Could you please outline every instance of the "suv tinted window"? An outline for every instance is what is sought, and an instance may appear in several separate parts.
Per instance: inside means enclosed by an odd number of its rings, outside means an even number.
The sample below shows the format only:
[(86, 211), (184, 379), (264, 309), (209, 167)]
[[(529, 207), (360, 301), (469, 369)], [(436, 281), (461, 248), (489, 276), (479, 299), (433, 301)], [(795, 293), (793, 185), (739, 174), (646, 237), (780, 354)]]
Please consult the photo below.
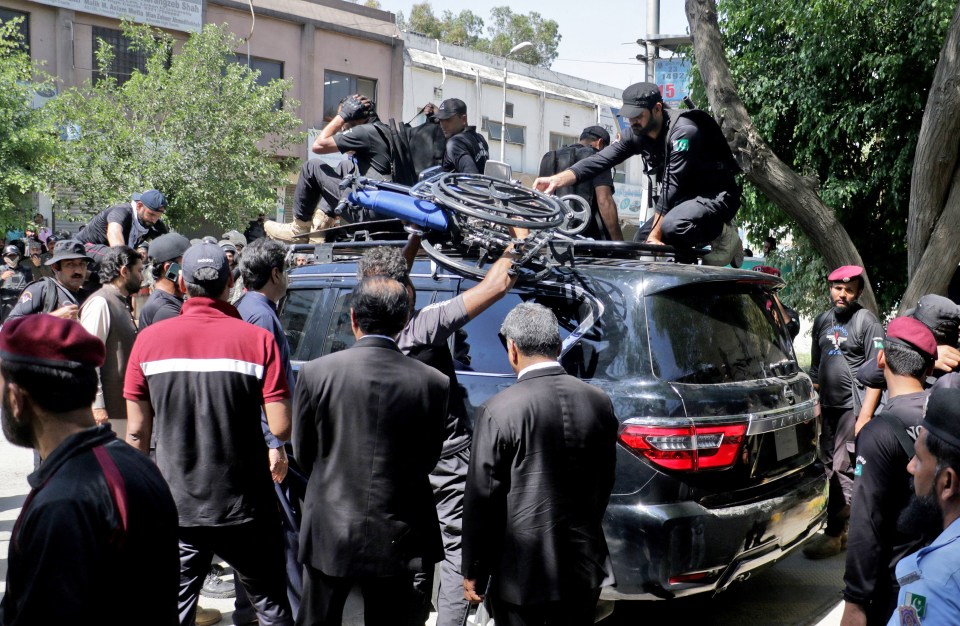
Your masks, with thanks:
[(697, 285), (672, 289), (645, 298), (651, 355), (655, 375), (660, 379), (673, 382), (711, 384), (759, 379), (796, 373), (796, 366), (778, 307), (771, 295), (745, 285), (725, 283), (716, 285)]
[[(556, 314), (560, 325), (561, 338), (564, 342), (564, 355), (560, 362), (571, 374), (589, 378), (596, 365), (595, 351), (577, 344), (568, 350), (568, 337), (586, 321), (590, 327), (581, 330), (588, 338), (597, 339), (600, 327), (595, 326), (596, 306), (581, 298), (546, 292), (512, 292), (494, 304), (486, 311), (472, 320), (454, 335), (453, 352), (458, 371), (504, 374), (513, 374), (501, 342), (496, 339), (503, 321), (509, 311), (519, 303), (531, 301), (544, 305)], [(465, 281), (464, 291), (477, 283)]]

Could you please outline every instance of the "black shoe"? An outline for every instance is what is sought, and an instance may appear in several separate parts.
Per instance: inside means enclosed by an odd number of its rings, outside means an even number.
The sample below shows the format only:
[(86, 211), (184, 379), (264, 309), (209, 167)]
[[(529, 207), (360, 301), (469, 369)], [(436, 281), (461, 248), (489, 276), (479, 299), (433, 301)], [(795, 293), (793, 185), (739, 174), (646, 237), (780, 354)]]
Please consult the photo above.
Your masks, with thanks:
[(220, 565), (213, 565), (210, 571), (206, 577), (200, 593), (205, 597), (223, 599), (235, 598), (235, 588), (232, 580), (224, 580), (225, 571)]

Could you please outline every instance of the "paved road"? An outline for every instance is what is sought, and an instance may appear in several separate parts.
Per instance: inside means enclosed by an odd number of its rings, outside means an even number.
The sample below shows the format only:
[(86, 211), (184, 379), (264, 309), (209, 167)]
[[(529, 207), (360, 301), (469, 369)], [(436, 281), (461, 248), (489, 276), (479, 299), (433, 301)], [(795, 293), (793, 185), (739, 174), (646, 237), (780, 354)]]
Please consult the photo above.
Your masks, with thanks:
[[(817, 562), (808, 561), (797, 553), (787, 559), (714, 597), (695, 598), (674, 602), (619, 602), (612, 616), (602, 622), (603, 626), (623, 626), (639, 624), (696, 624), (723, 626), (762, 626), (766, 625), (835, 626), (839, 624), (839, 604), (842, 584), (843, 555)], [(26, 477), (32, 470), (32, 452), (13, 446), (0, 436), (0, 581), (6, 580), (8, 546), (14, 522), (29, 489)], [(223, 625), (231, 625), (232, 600), (211, 600), (203, 598), (202, 606), (220, 609), (224, 614)], [(355, 597), (348, 607), (344, 626), (362, 625), (360, 602)], [(5, 590), (5, 581), (0, 583), (0, 598)]]

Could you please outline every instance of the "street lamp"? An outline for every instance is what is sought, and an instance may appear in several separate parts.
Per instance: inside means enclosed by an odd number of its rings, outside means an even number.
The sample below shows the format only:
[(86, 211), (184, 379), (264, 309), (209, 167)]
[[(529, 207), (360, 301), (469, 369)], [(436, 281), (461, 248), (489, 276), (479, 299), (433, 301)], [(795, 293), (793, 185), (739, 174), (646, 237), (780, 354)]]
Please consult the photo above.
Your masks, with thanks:
[(525, 41), (516, 45), (507, 52), (504, 56), (503, 85), (502, 118), (501, 116), (501, 137), (500, 162), (504, 162), (506, 135), (506, 126), (505, 122), (506, 114), (507, 74), (507, 59), (513, 54), (517, 52), (534, 46), (530, 41)]

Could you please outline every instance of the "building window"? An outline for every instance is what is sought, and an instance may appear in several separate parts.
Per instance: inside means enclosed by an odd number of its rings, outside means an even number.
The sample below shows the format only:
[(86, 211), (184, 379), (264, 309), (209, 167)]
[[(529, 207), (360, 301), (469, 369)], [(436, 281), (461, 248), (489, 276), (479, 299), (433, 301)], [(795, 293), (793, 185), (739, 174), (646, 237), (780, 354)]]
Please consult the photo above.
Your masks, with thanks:
[[(114, 77), (118, 84), (123, 84), (129, 79), (135, 69), (145, 73), (147, 57), (142, 50), (131, 49), (131, 41), (123, 36), (122, 32), (118, 30), (93, 26), (93, 59), (91, 67), (96, 67), (96, 53), (100, 39), (113, 48), (113, 58), (107, 71), (107, 75)], [(94, 71), (93, 78), (94, 85), (105, 78), (99, 71)]]
[[(519, 145), (525, 145), (525, 126), (506, 124), (506, 142)], [(482, 129), (487, 131), (491, 140), (500, 141), (501, 137), (501, 123), (484, 117)]]
[(514, 118), (514, 104), (510, 102), (506, 102), (505, 107), (505, 116), (508, 118)]
[(377, 98), (377, 81), (373, 79), (352, 76), (330, 71), (324, 71), (324, 106), (323, 110), (324, 122), (329, 122), (338, 112), (339, 104), (342, 99), (354, 94), (361, 94), (375, 102)]
[(551, 132), (549, 136), (549, 150), (557, 150), (565, 146), (574, 144), (578, 142), (578, 137)]
[[(248, 66), (251, 70), (260, 71), (256, 79), (256, 83), (261, 86), (267, 86), (272, 80), (282, 80), (284, 77), (284, 62), (250, 56), (249, 58), (246, 54), (234, 54), (234, 61), (242, 65)], [(283, 107), (283, 101), (281, 97), (274, 106), (275, 110), (281, 110)]]
[(17, 18), (21, 18), (18, 29), (21, 36), (21, 41), (19, 47), (23, 52), (29, 54), (30, 34), (30, 24), (29, 20), (30, 14), (28, 13), (2, 8), (0, 8), (0, 24)]

